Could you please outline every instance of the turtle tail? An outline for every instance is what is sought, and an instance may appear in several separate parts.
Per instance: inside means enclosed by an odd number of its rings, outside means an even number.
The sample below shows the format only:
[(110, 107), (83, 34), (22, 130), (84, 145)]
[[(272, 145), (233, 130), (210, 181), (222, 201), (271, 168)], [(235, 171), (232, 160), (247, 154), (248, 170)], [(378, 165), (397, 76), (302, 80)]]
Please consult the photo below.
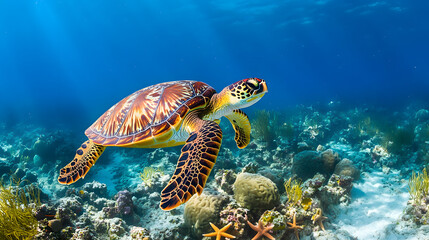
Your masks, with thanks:
[(67, 184), (67, 185), (71, 184), (75, 182), (80, 178), (84, 178), (87, 173), (104, 151), (106, 147), (101, 145), (96, 144), (91, 140), (87, 140), (89, 141), (84, 142), (76, 152), (74, 159), (70, 163), (60, 170), (60, 173), (58, 178), (58, 182), (62, 184)]

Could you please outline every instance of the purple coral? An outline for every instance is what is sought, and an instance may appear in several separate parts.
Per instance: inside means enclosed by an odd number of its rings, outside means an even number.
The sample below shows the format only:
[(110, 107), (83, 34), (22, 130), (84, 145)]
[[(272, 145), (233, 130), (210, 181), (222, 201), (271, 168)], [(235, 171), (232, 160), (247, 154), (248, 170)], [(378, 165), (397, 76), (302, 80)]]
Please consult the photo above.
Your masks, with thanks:
[(246, 227), (246, 223), (248, 219), (248, 216), (249, 210), (244, 208), (239, 208), (236, 206), (228, 205), (225, 209), (220, 212), (220, 220), (221, 224), (225, 225), (229, 223), (233, 223), (233, 231), (232, 229), (233, 234), (237, 237), (243, 236), (245, 227)]
[(131, 193), (127, 190), (123, 190), (118, 192), (115, 197), (116, 201), (116, 207), (119, 213), (123, 214), (124, 215), (132, 215), (133, 213), (133, 204), (132, 197)]
[(122, 190), (124, 191), (120, 191), (115, 195), (115, 199), (116, 201), (115, 206), (103, 207), (103, 211), (108, 218), (112, 218), (117, 216), (119, 215), (130, 216), (134, 213), (133, 210), (133, 204), (132, 197), (131, 193), (127, 190)]

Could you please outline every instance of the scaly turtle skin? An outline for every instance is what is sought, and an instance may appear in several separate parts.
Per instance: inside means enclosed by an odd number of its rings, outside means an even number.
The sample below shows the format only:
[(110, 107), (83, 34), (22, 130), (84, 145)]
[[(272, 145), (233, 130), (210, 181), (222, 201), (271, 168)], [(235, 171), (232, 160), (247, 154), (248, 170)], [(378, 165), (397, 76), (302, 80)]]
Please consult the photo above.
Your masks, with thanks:
[(236, 133), (235, 140), (239, 149), (247, 146), (250, 140), (250, 131), (251, 127), (247, 115), (239, 109), (255, 104), (268, 90), (264, 80), (256, 78), (248, 78), (237, 82), (225, 88), (219, 93), (205, 83), (196, 81), (176, 81), (157, 84), (140, 90), (123, 99), (107, 111), (84, 132), (89, 139), (76, 151), (75, 158), (66, 166), (60, 170), (58, 181), (62, 184), (71, 184), (84, 177), (97, 160), (108, 146), (143, 148), (156, 148), (183, 145), (176, 169), (169, 182), (162, 192), (160, 207), (165, 210), (170, 210), (186, 202), (195, 193), (201, 194), (211, 170), (216, 160), (222, 139), (222, 132), (217, 122), (222, 116), (228, 117)]

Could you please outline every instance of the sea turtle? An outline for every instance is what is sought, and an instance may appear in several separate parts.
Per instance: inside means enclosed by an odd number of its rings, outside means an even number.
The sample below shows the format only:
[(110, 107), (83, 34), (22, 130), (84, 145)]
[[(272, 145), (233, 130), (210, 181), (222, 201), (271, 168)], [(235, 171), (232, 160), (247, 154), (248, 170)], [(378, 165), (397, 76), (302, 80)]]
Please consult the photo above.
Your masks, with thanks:
[(224, 116), (230, 121), (235, 131), (235, 141), (239, 149), (246, 147), (250, 140), (250, 131), (251, 127), (247, 115), (239, 109), (254, 105), (267, 91), (266, 81), (258, 78), (247, 78), (230, 85), (218, 93), (211, 87), (203, 82), (186, 80), (162, 83), (147, 87), (132, 94), (122, 100), (108, 110), (84, 132), (89, 139), (79, 147), (73, 160), (66, 166), (60, 170), (58, 181), (62, 184), (71, 184), (84, 177), (103, 152), (108, 146), (143, 148), (157, 148), (183, 145), (175, 171), (166, 187), (162, 190), (160, 206), (163, 210), (170, 210), (179, 206), (196, 193), (201, 194), (211, 170), (216, 160), (222, 142), (222, 131), (218, 124), (220, 118)]

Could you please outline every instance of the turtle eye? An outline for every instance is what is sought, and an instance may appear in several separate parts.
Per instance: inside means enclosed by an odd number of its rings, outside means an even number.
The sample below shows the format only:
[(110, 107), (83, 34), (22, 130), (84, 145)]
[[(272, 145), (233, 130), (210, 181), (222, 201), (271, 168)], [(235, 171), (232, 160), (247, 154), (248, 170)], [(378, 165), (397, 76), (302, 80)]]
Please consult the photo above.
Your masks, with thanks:
[(256, 82), (256, 80), (252, 78), (247, 81), (246, 82), (246, 83), (250, 88), (254, 90), (259, 88), (259, 84), (257, 80)]

